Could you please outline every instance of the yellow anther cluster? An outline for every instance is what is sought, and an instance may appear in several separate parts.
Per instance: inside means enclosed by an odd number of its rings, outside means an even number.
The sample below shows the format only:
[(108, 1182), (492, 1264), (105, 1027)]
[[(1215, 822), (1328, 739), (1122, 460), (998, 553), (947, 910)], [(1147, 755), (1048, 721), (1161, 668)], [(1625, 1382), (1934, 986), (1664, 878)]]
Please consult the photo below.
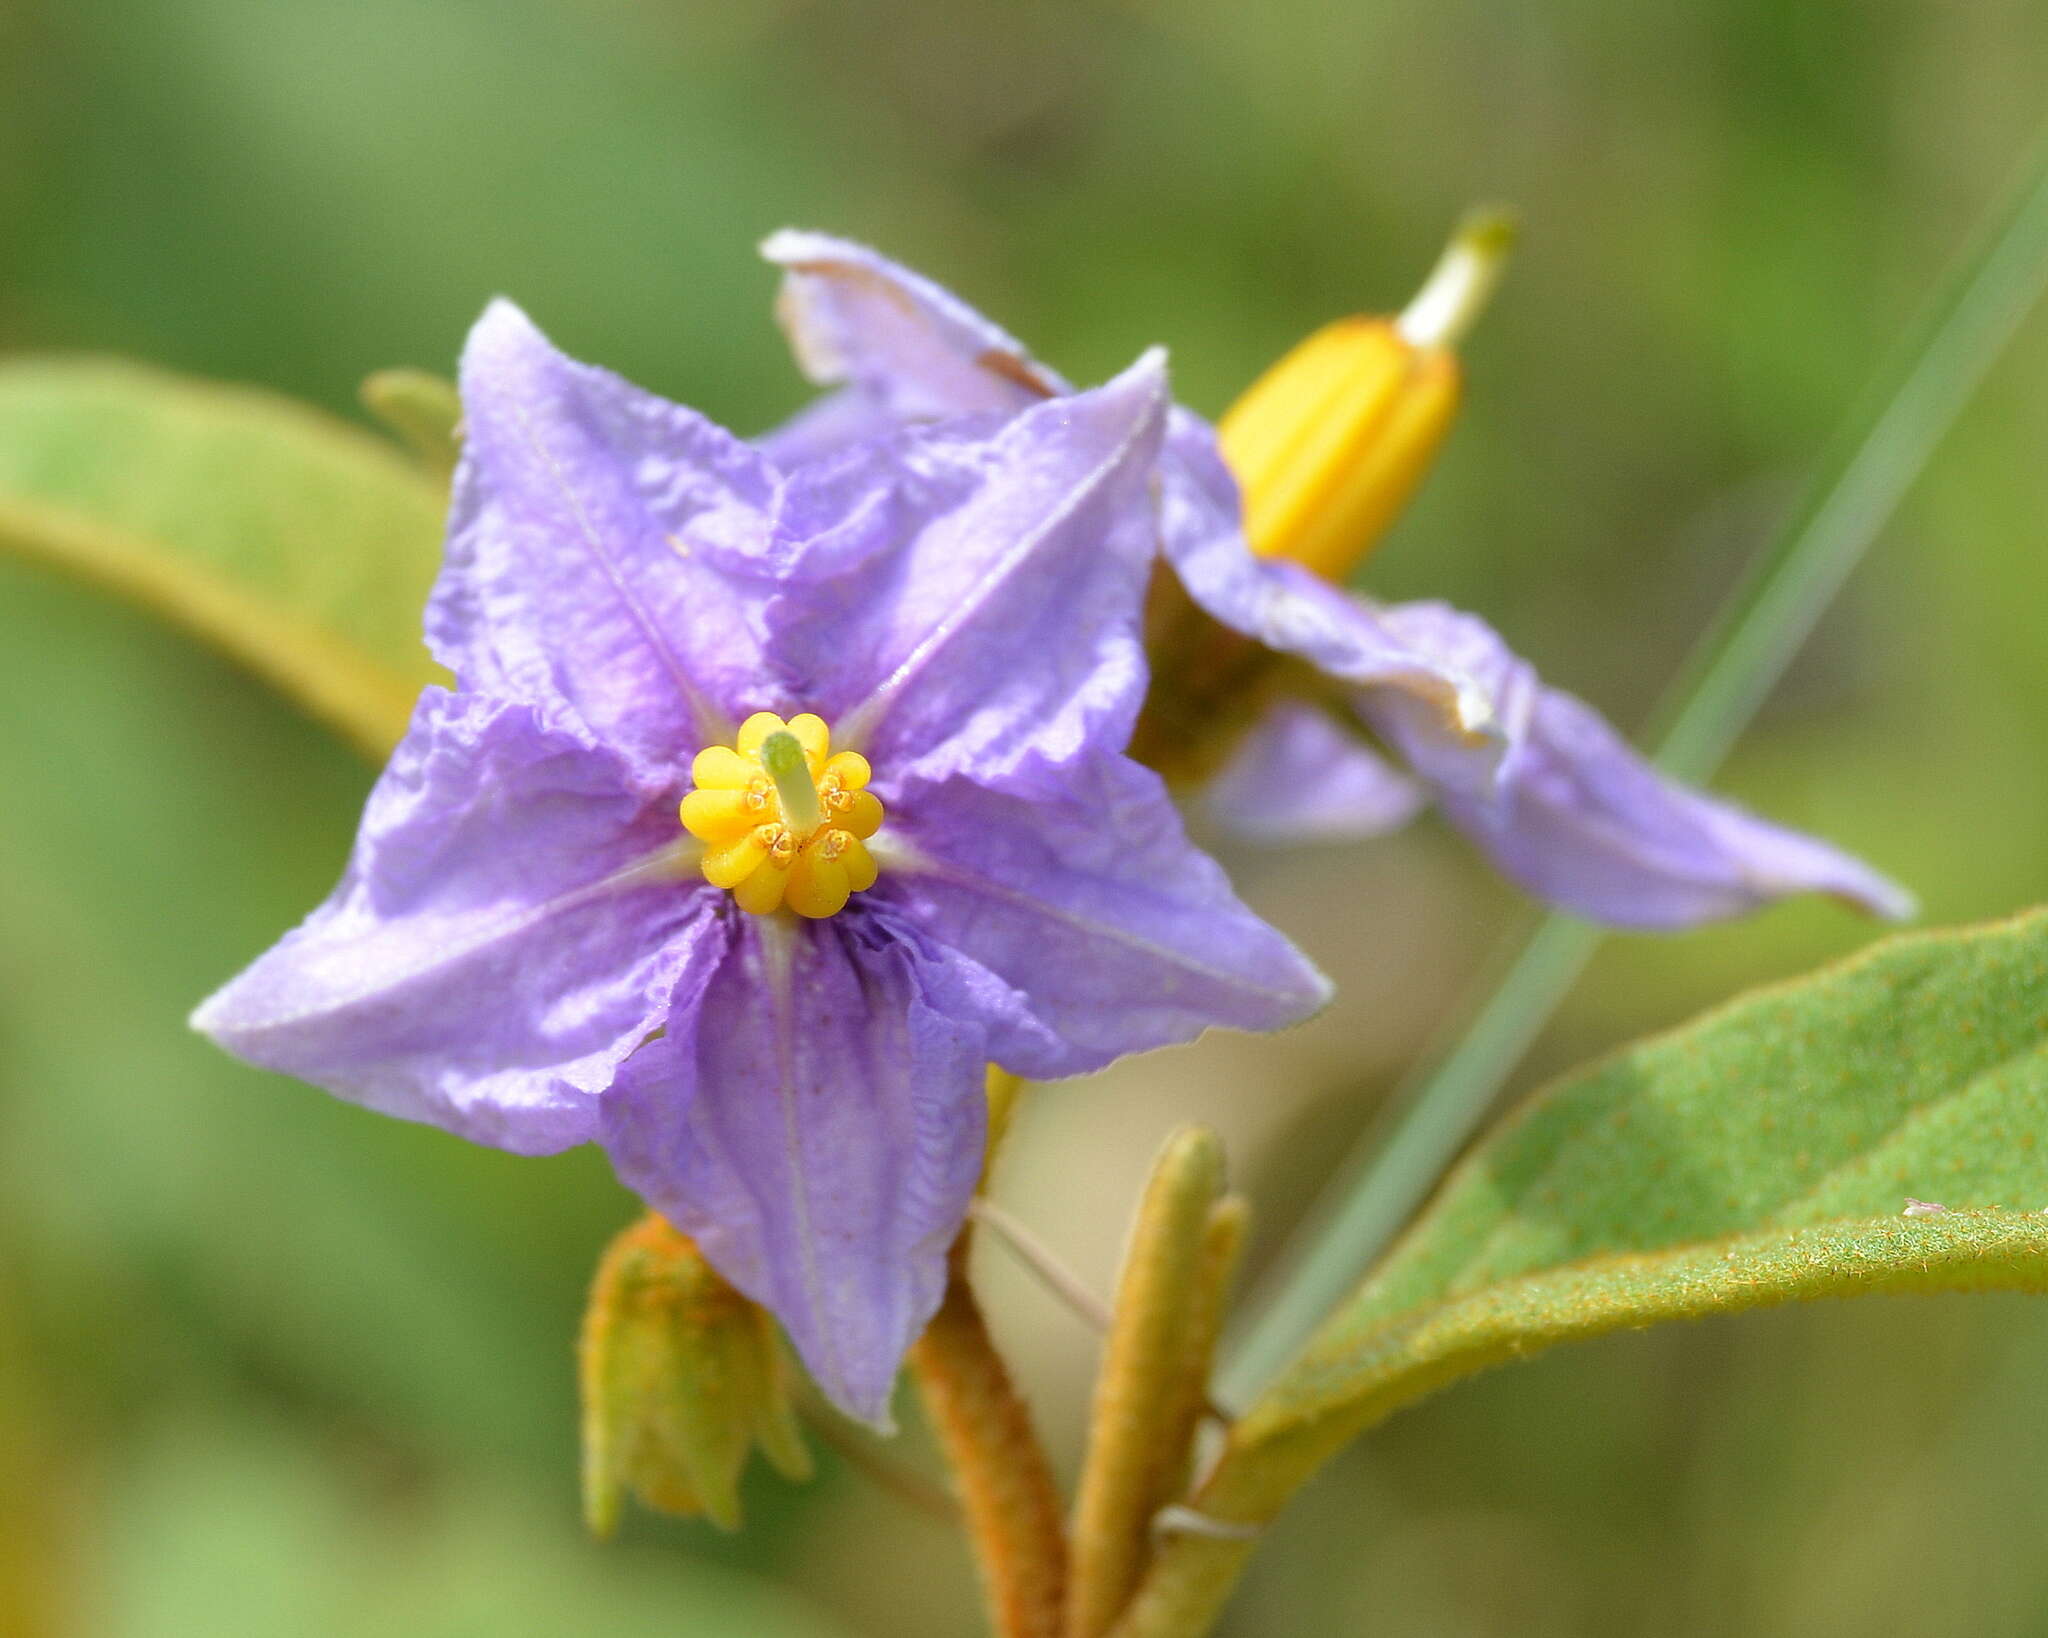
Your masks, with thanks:
[(698, 753), (693, 765), (694, 790), (681, 801), (680, 816), (684, 828), (707, 845), (700, 865), (706, 881), (731, 891), (741, 909), (764, 916), (784, 907), (808, 918), (830, 917), (877, 880), (877, 867), (864, 843), (883, 823), (883, 805), (866, 788), (872, 773), (866, 759), (854, 751), (831, 752), (828, 725), (809, 712), (787, 720), (763, 711), (742, 723), (733, 746), (712, 746)]
[(1247, 537), (1256, 552), (1295, 560), (1326, 578), (1343, 580), (1386, 529), (1418, 486), (1454, 417), (1459, 391), (1459, 365), (1449, 350), (1414, 345), (1387, 319), (1357, 317), (1337, 321), (1314, 333), (1270, 368), (1224, 416), (1218, 427), (1221, 448), (1243, 491)]
[(1263, 374), (1218, 422), (1219, 447), (1243, 490), (1246, 533), (1254, 551), (1297, 561), (1325, 578), (1343, 581), (1377, 541), (1412, 496), (1454, 420), (1461, 376), (1454, 348), (1483, 310), (1505, 266), (1516, 230), (1510, 216), (1486, 209), (1467, 216), (1418, 294), (1396, 318), (1344, 318), (1312, 334)]

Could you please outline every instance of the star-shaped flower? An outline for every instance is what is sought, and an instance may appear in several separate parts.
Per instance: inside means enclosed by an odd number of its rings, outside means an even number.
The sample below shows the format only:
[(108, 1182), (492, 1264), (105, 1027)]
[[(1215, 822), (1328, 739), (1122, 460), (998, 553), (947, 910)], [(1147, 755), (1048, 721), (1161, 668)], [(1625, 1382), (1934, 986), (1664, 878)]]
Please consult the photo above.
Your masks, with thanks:
[(194, 1023), (230, 1050), (379, 1110), (523, 1153), (600, 1141), (623, 1181), (695, 1241), (727, 1279), (779, 1316), (819, 1383), (846, 1410), (880, 1424), (901, 1354), (934, 1309), (981, 1163), (987, 1062), (1036, 1078), (1072, 1075), (1218, 1025), (1271, 1029), (1314, 1011), (1327, 987), (1299, 952), (1238, 902), (1218, 867), (1188, 842), (1159, 778), (1123, 755), (1146, 685), (1139, 619), (1154, 539), (1150, 484), (1168, 408), (1162, 361), (1150, 355), (1108, 386), (1036, 403), (1013, 415), (897, 428), (790, 469), (695, 414), (558, 353), (515, 307), (499, 302), (475, 327), (462, 362), (466, 443), (426, 634), (459, 687), (428, 691), (368, 803), (352, 861), (330, 901), (200, 1009)]
[[(1430, 798), (1512, 879), (1563, 908), (1621, 926), (1670, 929), (1742, 913), (1796, 892), (1821, 891), (1886, 916), (1911, 914), (1911, 896), (1855, 858), (1666, 778), (1641, 758), (1597, 712), (1570, 694), (1544, 685), (1486, 622), (1434, 601), (1385, 606), (1354, 595), (1283, 556), (1257, 555), (1248, 545), (1240, 486), (1207, 422), (1179, 406), (1171, 412), (1157, 467), (1161, 548), (1187, 598), (1209, 620), (1319, 674), (1319, 694), (1341, 698), (1348, 723), (1297, 697), (1273, 701), (1207, 790), (1211, 806), (1241, 830), (1269, 838), (1374, 833), (1402, 823)], [(801, 365), (816, 382), (840, 387), (763, 442), (782, 461), (820, 459), (847, 438), (956, 413), (1015, 416), (1071, 390), (1012, 337), (939, 286), (854, 242), (788, 230), (768, 239), (762, 253), (786, 270), (779, 310)], [(1407, 765), (1400, 773), (1353, 731), (1362, 726)], [(1316, 382), (1340, 408), (1338, 380)], [(1329, 353), (1304, 361), (1311, 374), (1332, 361)]]

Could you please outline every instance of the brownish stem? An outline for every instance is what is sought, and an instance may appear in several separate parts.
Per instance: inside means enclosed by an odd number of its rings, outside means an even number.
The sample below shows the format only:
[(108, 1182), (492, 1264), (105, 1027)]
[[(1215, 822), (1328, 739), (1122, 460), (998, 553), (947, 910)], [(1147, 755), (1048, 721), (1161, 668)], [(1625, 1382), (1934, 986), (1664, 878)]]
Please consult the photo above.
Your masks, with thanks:
[(1068, 1568), (1057, 1487), (1023, 1399), (1017, 1394), (965, 1276), (966, 1236), (955, 1249), (947, 1294), (937, 1314), (909, 1354), (909, 1366), (951, 1467), (964, 1509), (995, 1633), (1001, 1638), (1058, 1638)]

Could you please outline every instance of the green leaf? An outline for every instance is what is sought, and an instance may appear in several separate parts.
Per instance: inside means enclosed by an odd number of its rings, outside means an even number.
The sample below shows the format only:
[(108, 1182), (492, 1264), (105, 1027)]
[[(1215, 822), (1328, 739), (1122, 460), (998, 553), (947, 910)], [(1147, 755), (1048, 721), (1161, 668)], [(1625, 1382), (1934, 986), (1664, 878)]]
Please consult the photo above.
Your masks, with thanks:
[(286, 399), (251, 389), (197, 382), (120, 361), (29, 359), (0, 366), (0, 549), (40, 560), (123, 594), (222, 649), (374, 755), (382, 755), (400, 735), (420, 687), (441, 677), (420, 642), (420, 614), (439, 556), (446, 492), (395, 449), (363, 430)]
[[(1709, 1312), (1912, 1281), (1917, 1247), (1960, 1232), (1958, 1217), (1898, 1218), (1909, 1197), (1957, 1208), (2041, 1208), (2048, 1200), (2041, 1141), (2048, 1128), (2048, 911), (1985, 928), (1900, 937), (1822, 973), (1748, 995), (1675, 1032), (1630, 1047), (1538, 1094), (1455, 1171), (1435, 1204), (1258, 1405), (1245, 1436), (1313, 1420), (1370, 1418), (1385, 1395), (1390, 1328), (1437, 1338), (1427, 1349), (1405, 1344), (1419, 1390), (1449, 1377), (1437, 1353), (1466, 1321), (1431, 1331), (1424, 1316), (1457, 1313), (1497, 1330), (1516, 1313), (1520, 1352), (1585, 1332), (1587, 1315), (1573, 1305), (1598, 1287), (1604, 1330), (1680, 1312)], [(1731, 1252), (1755, 1282), (1736, 1277), (1703, 1307), (1672, 1309), (1697, 1276), (1697, 1259)], [(1969, 1217), (2026, 1252), (2048, 1243), (2048, 1217)], [(1860, 1218), (1851, 1240), (1791, 1238), (1790, 1230)], [(1816, 1260), (1803, 1284), (1778, 1266), (1777, 1247)], [(1625, 1272), (1597, 1259), (1673, 1251), (1629, 1263)], [(1975, 1278), (1962, 1264), (1943, 1283)]]
[[(1326, 1458), (1358, 1433), (1430, 1391), (1493, 1364), (1616, 1330), (1823, 1297), (1984, 1289), (2048, 1290), (2048, 1168), (2048, 911), (1987, 927), (1898, 938), (1820, 974), (1748, 995), (1679, 1030), (1630, 1047), (1551, 1086), (1478, 1147), (1403, 1241), (1239, 1423), (1194, 1506), (1225, 1526), (1263, 1523)], [(1160, 1559), (1119, 1635), (1193, 1632), (1227, 1589), (1250, 1545), (1226, 1536), (1181, 1535)], [(1940, 1203), (1929, 1215), (1901, 1215), (1913, 1198)]]
[(1647, 1251), (1767, 1228), (1899, 1212), (1909, 1196), (1971, 1207), (2048, 1205), (2041, 1140), (2048, 1123), (2048, 911), (2002, 924), (1887, 940), (1854, 960), (1741, 998), (1676, 1031), (1624, 1049), (1532, 1098), (1453, 1174), (1437, 1202), (1342, 1313), (1341, 1325), (1354, 1333), (1391, 1316), (1510, 1277), (1605, 1253)]
[(1308, 1436), (1314, 1448), (1330, 1447), (1439, 1385), (1553, 1345), (1665, 1322), (1829, 1297), (1960, 1290), (2048, 1290), (2048, 1217), (2039, 1212), (1951, 1209), (1926, 1218), (1867, 1217), (1757, 1233), (1650, 1253), (1593, 1257), (1541, 1273), (1486, 1283), (1470, 1294), (1430, 1303), (1383, 1324), (1336, 1325), (1315, 1344), (1245, 1427), (1246, 1446)]

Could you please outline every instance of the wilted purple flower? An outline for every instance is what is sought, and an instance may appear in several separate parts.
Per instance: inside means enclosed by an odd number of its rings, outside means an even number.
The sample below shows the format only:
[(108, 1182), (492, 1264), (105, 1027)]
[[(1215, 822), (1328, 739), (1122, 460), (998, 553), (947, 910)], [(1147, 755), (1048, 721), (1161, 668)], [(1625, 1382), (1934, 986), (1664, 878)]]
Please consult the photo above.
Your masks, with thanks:
[[(1283, 699), (1249, 735), (1210, 792), (1214, 810), (1241, 830), (1270, 839), (1374, 834), (1401, 824), (1429, 797), (1512, 878), (1563, 908), (1619, 925), (1669, 929), (1745, 912), (1793, 893), (1819, 890), (1888, 917), (1911, 913), (1910, 896), (1850, 856), (1674, 782), (1647, 764), (1590, 706), (1541, 682), (1484, 621), (1435, 602), (1382, 606), (1351, 594), (1282, 558), (1256, 556), (1246, 544), (1239, 490), (1207, 422), (1178, 406), (1171, 413), (1157, 468), (1162, 550), (1192, 602), (1220, 625), (1311, 666), (1340, 687), (1354, 719), (1407, 764), (1404, 774), (1324, 713)], [(1014, 416), (1071, 390), (1013, 338), (941, 288), (856, 243), (788, 230), (768, 239), (762, 252), (786, 271), (779, 310), (801, 364), (815, 381), (843, 386), (763, 441), (783, 461), (813, 459), (879, 426), (967, 412)]]
[(523, 1153), (600, 1141), (626, 1183), (689, 1236), (733, 1284), (777, 1313), (825, 1391), (855, 1415), (882, 1423), (899, 1357), (935, 1307), (982, 1157), (986, 1062), (1035, 1078), (1070, 1075), (1219, 1024), (1271, 1029), (1314, 1011), (1326, 986), (1298, 951), (1238, 903), (1218, 867), (1190, 845), (1157, 776), (1122, 756), (1146, 685), (1138, 622), (1153, 540), (1148, 485), (1168, 407), (1161, 361), (1150, 355), (1114, 382), (1003, 418), (896, 429), (791, 471), (695, 414), (561, 355), (509, 304), (495, 304), (472, 332), (461, 372), (467, 439), (427, 637), (459, 688), (428, 691), (368, 804), (352, 862), (331, 900), (200, 1009), (194, 1022), (230, 1050), (380, 1110)]

